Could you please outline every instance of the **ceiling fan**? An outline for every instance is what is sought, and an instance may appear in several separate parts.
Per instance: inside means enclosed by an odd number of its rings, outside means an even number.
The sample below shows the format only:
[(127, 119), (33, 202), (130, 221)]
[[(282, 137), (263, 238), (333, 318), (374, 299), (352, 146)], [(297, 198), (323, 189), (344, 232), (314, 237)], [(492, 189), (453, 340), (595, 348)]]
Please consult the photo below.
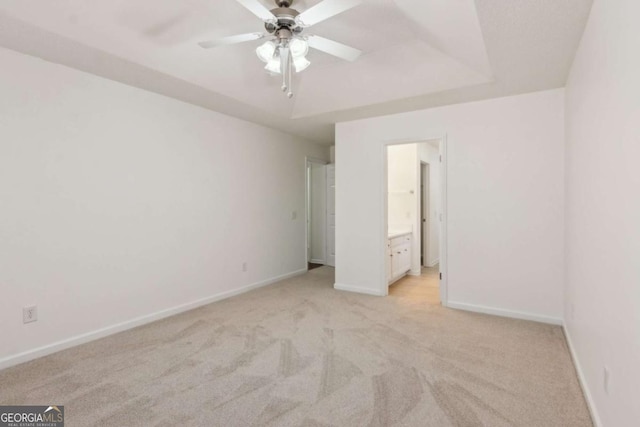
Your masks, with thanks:
[(201, 47), (206, 49), (224, 45), (228, 45), (268, 38), (268, 40), (256, 49), (257, 56), (266, 64), (265, 69), (275, 75), (282, 74), (282, 91), (287, 93), (288, 98), (293, 98), (291, 80), (293, 71), (300, 72), (307, 68), (311, 63), (305, 58), (310, 47), (348, 61), (354, 61), (361, 55), (361, 51), (343, 44), (315, 35), (304, 34), (305, 30), (314, 25), (360, 4), (364, 0), (325, 0), (301, 13), (291, 7), (294, 0), (274, 0), (277, 7), (270, 10), (257, 0), (235, 0), (250, 11), (264, 22), (266, 33), (258, 32), (231, 36), (198, 43)]

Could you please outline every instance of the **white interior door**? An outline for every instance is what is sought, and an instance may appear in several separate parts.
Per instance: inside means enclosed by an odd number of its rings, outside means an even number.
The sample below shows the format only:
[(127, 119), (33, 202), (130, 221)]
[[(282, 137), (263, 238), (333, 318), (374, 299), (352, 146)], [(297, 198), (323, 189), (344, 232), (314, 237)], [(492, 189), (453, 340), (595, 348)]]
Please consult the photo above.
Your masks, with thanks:
[(326, 265), (335, 267), (335, 164), (326, 165), (326, 201), (327, 211), (326, 218), (327, 222), (326, 233), (327, 236), (326, 241)]
[(306, 246), (307, 262), (310, 262), (311, 256), (311, 167), (312, 163), (307, 159), (306, 166), (305, 176), (306, 182), (306, 233)]
[(315, 264), (326, 264), (326, 227), (327, 223), (326, 218), (326, 165), (318, 163), (310, 163), (310, 167), (309, 178), (310, 182), (309, 189), (310, 194), (309, 201), (309, 230), (308, 261)]

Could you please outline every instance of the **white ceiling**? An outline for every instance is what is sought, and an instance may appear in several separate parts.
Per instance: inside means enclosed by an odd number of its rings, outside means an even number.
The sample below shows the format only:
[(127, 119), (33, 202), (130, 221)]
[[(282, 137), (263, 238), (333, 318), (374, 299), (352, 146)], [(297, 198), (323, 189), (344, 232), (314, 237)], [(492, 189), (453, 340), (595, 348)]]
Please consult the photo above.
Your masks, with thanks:
[[(315, 26), (306, 31), (356, 47), (365, 53), (355, 62), (349, 63), (315, 50), (308, 55), (313, 65), (295, 77), (296, 96), (291, 101), (279, 90), (280, 80), (265, 73), (254, 51), (260, 41), (205, 50), (196, 45), (199, 41), (236, 34), (262, 31), (261, 21), (233, 0), (3, 0), (0, 6), (0, 45), (169, 96), (325, 143), (333, 142), (333, 122), (563, 86), (593, 0), (394, 0), (365, 0), (363, 4)], [(292, 7), (302, 11), (320, 1), (316, 0), (297, 0)], [(259, 0), (268, 7), (275, 6), (271, 0)]]

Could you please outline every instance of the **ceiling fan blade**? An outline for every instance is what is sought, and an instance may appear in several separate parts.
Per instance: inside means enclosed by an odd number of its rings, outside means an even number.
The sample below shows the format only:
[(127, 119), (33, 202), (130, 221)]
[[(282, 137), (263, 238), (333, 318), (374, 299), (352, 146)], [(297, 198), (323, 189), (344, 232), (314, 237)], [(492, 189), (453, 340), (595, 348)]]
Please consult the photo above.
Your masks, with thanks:
[(275, 16), (271, 12), (271, 11), (264, 6), (257, 0), (235, 0), (239, 3), (254, 14), (265, 22), (275, 21), (276, 20)]
[(362, 53), (362, 51), (334, 41), (318, 36), (313, 35), (308, 37), (307, 41), (310, 47), (340, 58), (352, 62), (359, 58)]
[(296, 22), (303, 27), (309, 27), (361, 4), (364, 0), (325, 0), (305, 11), (296, 17)]
[(229, 45), (251, 41), (260, 39), (264, 37), (264, 34), (258, 33), (247, 33), (249, 34), (244, 34), (226, 37), (213, 40), (205, 41), (197, 43), (202, 47), (206, 49), (225, 45)]

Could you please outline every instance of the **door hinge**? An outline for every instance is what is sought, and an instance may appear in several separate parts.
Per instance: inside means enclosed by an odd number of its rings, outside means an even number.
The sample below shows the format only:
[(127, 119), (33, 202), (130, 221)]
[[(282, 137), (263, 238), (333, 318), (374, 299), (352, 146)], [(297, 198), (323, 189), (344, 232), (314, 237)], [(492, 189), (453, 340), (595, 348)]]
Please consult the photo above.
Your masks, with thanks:
[(442, 273), (439, 273), (439, 279), (442, 280)]
[(442, 162), (442, 155), (439, 156), (439, 161)]

